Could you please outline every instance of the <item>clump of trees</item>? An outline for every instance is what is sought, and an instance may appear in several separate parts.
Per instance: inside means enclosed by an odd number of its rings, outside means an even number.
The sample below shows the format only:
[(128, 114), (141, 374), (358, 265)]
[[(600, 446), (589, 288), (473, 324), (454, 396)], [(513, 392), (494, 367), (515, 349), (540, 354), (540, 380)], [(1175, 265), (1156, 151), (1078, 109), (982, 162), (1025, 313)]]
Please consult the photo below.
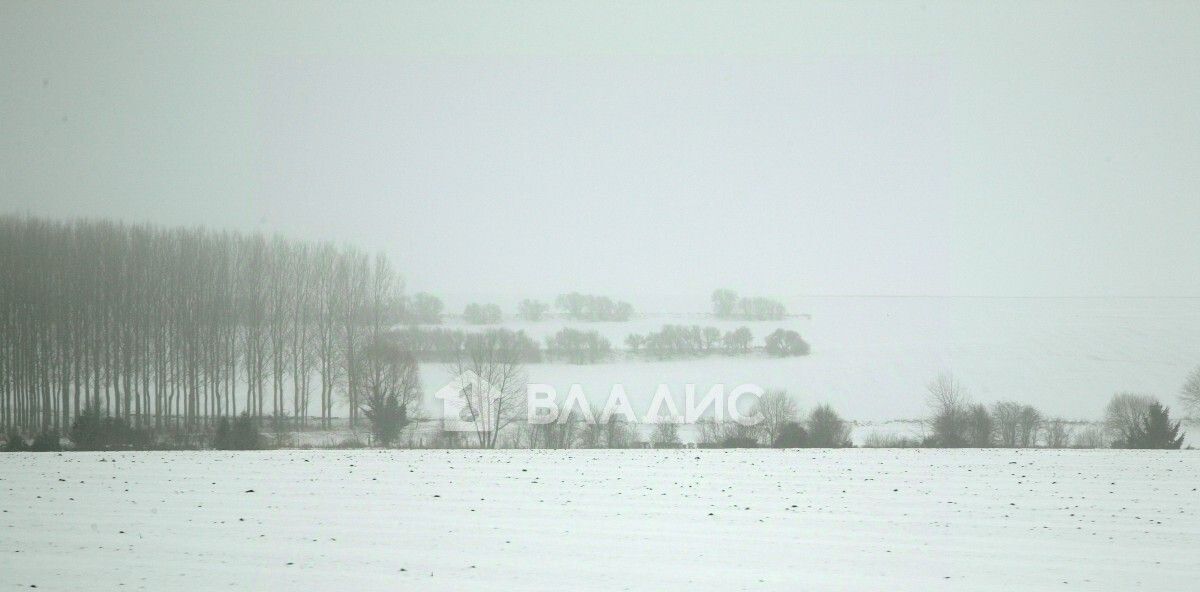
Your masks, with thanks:
[(769, 355), (780, 357), (801, 356), (810, 354), (810, 345), (804, 340), (803, 340), (798, 332), (781, 328), (768, 335), (765, 339), (765, 350)]
[[(630, 352), (636, 354), (641, 353), (653, 358), (663, 359), (700, 356), (718, 352), (733, 355), (749, 353), (753, 351), (753, 335), (748, 327), (742, 327), (723, 333), (716, 327), (687, 326), (666, 324), (658, 331), (653, 331), (644, 335), (632, 334), (626, 338), (625, 343)], [(791, 341), (780, 347), (799, 348), (799, 343)], [(788, 349), (797, 352), (789, 355), (800, 355), (797, 349)]]
[(998, 401), (990, 407), (972, 403), (964, 388), (951, 375), (941, 375), (927, 386), (928, 399), (932, 414), (928, 422), (930, 434), (921, 445), (933, 447), (989, 447), (1026, 448), (1036, 447), (1059, 448), (1100, 448), (1104, 447), (1177, 449), (1182, 445), (1183, 437), (1179, 421), (1171, 422), (1169, 411), (1152, 396), (1133, 393), (1116, 393), (1106, 406), (1102, 425), (1086, 425), (1079, 429), (1076, 422), (1069, 422), (1061, 418), (1046, 418), (1036, 407), (1012, 401)]
[(0, 448), (0, 452), (53, 452), (61, 450), (60, 438), (58, 433), (54, 431), (45, 431), (38, 434), (30, 441), (26, 441), (22, 434), (14, 428), (9, 431), (3, 444)]
[(233, 418), (246, 411), (256, 418), (286, 416), (303, 427), (315, 402), (321, 422), (328, 428), (336, 392), (348, 399), (352, 425), (360, 419), (362, 389), (353, 371), (366, 345), (400, 321), (438, 322), (442, 304), (428, 294), (403, 299), (402, 284), (385, 256), (369, 256), (353, 248), (198, 229), (172, 229), (98, 221), (52, 222), (29, 217), (1, 216), (0, 225), (0, 354), (0, 428), (15, 426), (30, 432), (65, 431), (88, 408), (87, 422), (99, 417), (115, 418), (132, 428), (203, 433), (220, 417)]
[(483, 325), (498, 324), (502, 321), (503, 315), (499, 306), (495, 304), (483, 304), (471, 303), (465, 307), (463, 315), (465, 322), (475, 325)]
[(593, 407), (588, 414), (579, 413), (574, 409), (568, 410), (553, 423), (544, 423), (516, 422), (516, 428), (508, 443), (511, 447), (534, 449), (544, 448), (549, 449), (577, 448), (598, 449), (602, 448), (617, 449), (631, 448), (639, 443), (638, 427), (619, 414), (604, 415), (601, 409)]
[(1114, 395), (1106, 407), (1104, 424), (1113, 448), (1148, 449), (1180, 449), (1184, 436), (1180, 431), (1180, 421), (1171, 422), (1169, 409), (1149, 395), (1129, 393), (1119, 393)]
[(932, 412), (929, 422), (930, 434), (922, 444), (932, 447), (989, 447), (1028, 448), (1043, 444), (1050, 447), (1065, 447), (1070, 445), (1071, 425), (1061, 419), (1048, 420), (1035, 407), (1010, 401), (998, 402), (989, 407), (980, 403), (972, 403), (966, 389), (950, 374), (942, 374), (927, 385), (927, 400)]
[(149, 449), (155, 440), (149, 430), (132, 427), (124, 418), (108, 416), (98, 407), (92, 406), (84, 409), (71, 426), (68, 436), (76, 450), (83, 450), (87, 451), (145, 449)]
[(403, 298), (403, 320), (410, 324), (441, 324), (444, 305), (440, 298), (434, 295), (422, 292), (414, 294), (411, 298)]
[(662, 421), (655, 424), (651, 438), (651, 443), (654, 448), (681, 448), (683, 445), (679, 435), (678, 424), (672, 421)]
[(594, 363), (607, 359), (611, 352), (611, 343), (597, 331), (585, 331), (568, 328), (563, 328), (553, 335), (546, 337), (546, 355), (551, 358), (565, 360), (574, 364)]
[(781, 320), (787, 316), (786, 308), (781, 302), (762, 297), (739, 297), (735, 291), (724, 289), (719, 289), (714, 291), (711, 297), (714, 317), (721, 319), (756, 320)]
[(808, 447), (829, 448), (838, 448), (851, 447), (851, 427), (849, 423), (842, 419), (830, 405), (824, 403), (813, 409), (809, 416), (807, 424), (808, 430)]
[(660, 359), (702, 355), (716, 351), (720, 347), (722, 335), (719, 329), (712, 327), (689, 326), (666, 324), (658, 331), (652, 331), (644, 335), (632, 334), (626, 338), (626, 344), (631, 353), (643, 353), (651, 357)]
[(394, 332), (389, 336), (421, 362), (435, 362), (450, 363), (456, 361), (464, 351), (473, 335), (483, 335), (498, 333), (505, 335), (505, 339), (512, 342), (517, 349), (522, 363), (534, 363), (542, 361), (542, 350), (535, 340), (522, 331), (513, 331), (501, 328), (488, 329), (481, 332), (472, 332), (455, 329), (441, 328), (432, 328), (409, 326)]
[(523, 320), (535, 322), (544, 319), (549, 309), (549, 305), (541, 301), (530, 299), (524, 299), (518, 305), (518, 317)]
[(732, 420), (716, 421), (711, 418), (702, 419), (697, 423), (698, 446), (709, 448), (749, 448), (763, 446), (779, 448), (841, 448), (853, 446), (851, 439), (852, 426), (846, 421), (828, 404), (817, 405), (806, 417), (801, 418), (795, 401), (784, 391), (769, 391), (756, 401), (749, 417), (757, 417), (757, 422), (744, 422)]
[(587, 295), (574, 292), (559, 295), (556, 300), (556, 306), (566, 318), (581, 321), (607, 321), (622, 322), (630, 320), (635, 312), (633, 306), (627, 302), (614, 300), (606, 296)]
[(399, 439), (402, 430), (410, 424), (420, 403), (422, 394), (417, 360), (410, 352), (391, 339), (380, 337), (366, 348), (353, 371), (358, 374), (358, 383), (362, 386), (361, 409), (370, 426), (374, 444), (381, 446), (391, 446)]
[(1156, 401), (1150, 405), (1140, 425), (1136, 426), (1128, 440), (1122, 443), (1124, 447), (1138, 449), (1180, 449), (1185, 435), (1180, 433), (1180, 421), (1171, 423), (1169, 408), (1163, 406)]
[(247, 412), (243, 413), (232, 420), (226, 417), (219, 418), (213, 433), (211, 447), (217, 450), (257, 450), (263, 447), (263, 438), (259, 430), (257, 420)]

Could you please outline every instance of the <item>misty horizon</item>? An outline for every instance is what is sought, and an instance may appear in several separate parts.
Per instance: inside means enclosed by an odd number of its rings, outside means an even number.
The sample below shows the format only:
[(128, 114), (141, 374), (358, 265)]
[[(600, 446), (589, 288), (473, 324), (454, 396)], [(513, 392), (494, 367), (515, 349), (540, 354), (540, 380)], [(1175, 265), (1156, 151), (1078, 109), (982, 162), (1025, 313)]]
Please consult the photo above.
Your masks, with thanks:
[(0, 16), (0, 534), (0, 590), (469, 590), (706, 592), (739, 590), (1179, 592), (1200, 576), (1200, 0), (637, 0), (238, 0), (2, 0)]
[[(728, 28), (729, 37), (701, 33), (734, 15), (733, 5), (708, 4), (677, 12), (664, 3), (632, 9), (648, 27), (621, 30), (616, 10), (593, 6), (537, 12), (489, 10), (490, 33), (480, 36), (452, 5), (383, 5), (373, 18), (297, 5), (278, 18), (263, 4), (204, 8), (211, 20), (196, 19), (197, 7), (84, 4), (67, 16), (40, 4), (10, 4), (0, 9), (0, 50), (21, 60), (3, 72), (0, 211), (61, 218), (91, 217), (248, 231), (351, 244), (392, 256), (412, 289), (463, 295), (555, 294), (573, 290), (635, 295), (704, 293), (722, 285), (765, 294), (1000, 296), (1200, 296), (1200, 256), (1192, 227), (1200, 215), (1200, 113), (1200, 73), (1188, 66), (1200, 50), (1200, 8), (1180, 3), (1176, 15), (1108, 4), (1084, 18), (1045, 6), (1031, 19), (1016, 7), (931, 5), (921, 13), (898, 4), (870, 13), (851, 6), (777, 11), (749, 7), (731, 22), (757, 22), (761, 29)], [(1155, 30), (1154, 43), (1131, 45), (1111, 31)], [(863, 19), (842, 38), (831, 33), (850, 19)], [(356, 27), (354, 42), (332, 36), (341, 27)], [(591, 20), (568, 37), (553, 30)]]

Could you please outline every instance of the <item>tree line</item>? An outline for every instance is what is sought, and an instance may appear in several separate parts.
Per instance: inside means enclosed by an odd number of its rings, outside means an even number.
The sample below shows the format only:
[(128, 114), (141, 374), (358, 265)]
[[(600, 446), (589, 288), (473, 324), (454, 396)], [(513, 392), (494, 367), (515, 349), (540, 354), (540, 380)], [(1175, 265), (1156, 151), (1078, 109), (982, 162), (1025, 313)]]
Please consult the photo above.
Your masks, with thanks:
[(764, 297), (740, 297), (735, 291), (727, 289), (716, 289), (711, 296), (714, 317), (720, 319), (755, 320), (781, 320), (787, 316), (786, 307), (780, 302)]
[(350, 422), (359, 421), (360, 401), (378, 362), (371, 355), (389, 327), (412, 314), (428, 316), (441, 311), (428, 297), (405, 300), (401, 281), (385, 255), (370, 256), (354, 248), (202, 229), (172, 229), (98, 221), (55, 222), (29, 217), (5, 216), (0, 217), (0, 400), (0, 428), (63, 432), (89, 409), (139, 428), (191, 429), (245, 413), (254, 418), (287, 417), (304, 426), (314, 402), (323, 425), (329, 425), (336, 393), (349, 399)]
[[(890, 444), (934, 447), (1087, 448), (1180, 449), (1183, 440), (1179, 421), (1172, 422), (1169, 409), (1152, 396), (1132, 393), (1116, 393), (1106, 405), (1102, 424), (1086, 426), (1077, 430), (1078, 424), (1059, 418), (1048, 418), (1034, 406), (1011, 401), (999, 401), (989, 405), (972, 402), (964, 386), (951, 375), (943, 374), (927, 385), (929, 403), (932, 413), (928, 421), (929, 433), (922, 441), (878, 440)], [(1189, 389), (1185, 384), (1183, 400), (1188, 405)]]

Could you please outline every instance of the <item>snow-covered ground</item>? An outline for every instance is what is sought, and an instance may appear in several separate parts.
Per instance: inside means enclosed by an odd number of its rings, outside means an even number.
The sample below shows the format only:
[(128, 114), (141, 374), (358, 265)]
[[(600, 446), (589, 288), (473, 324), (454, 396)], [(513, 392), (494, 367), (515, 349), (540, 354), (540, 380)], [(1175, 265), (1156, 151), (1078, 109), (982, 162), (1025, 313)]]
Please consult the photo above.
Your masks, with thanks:
[(263, 452), (0, 454), (0, 590), (330, 590), (890, 590), (1152, 590), (1193, 591), (1200, 578), (1200, 454), (1192, 452), (1026, 450), (855, 450), (457, 451), (287, 451)]
[[(694, 383), (703, 391), (718, 383), (731, 387), (744, 382), (788, 390), (806, 409), (823, 402), (832, 403), (843, 416), (860, 421), (883, 421), (923, 417), (927, 414), (925, 385), (941, 372), (952, 372), (980, 403), (1009, 399), (1036, 405), (1049, 417), (1097, 420), (1113, 392), (1131, 391), (1151, 393), (1178, 410), (1177, 395), (1189, 371), (1200, 364), (1200, 298), (953, 298), (931, 297), (811, 297), (784, 299), (793, 316), (782, 321), (748, 322), (715, 321), (707, 312), (709, 304), (703, 296), (686, 298), (632, 299), (641, 316), (629, 323), (583, 323), (553, 319), (537, 323), (506, 321), (505, 326), (542, 338), (564, 326), (599, 330), (618, 348), (629, 333), (656, 330), (664, 323), (751, 327), (756, 343), (778, 327), (796, 329), (812, 346), (812, 354), (801, 358), (721, 357), (664, 361), (626, 360), (583, 366), (555, 363), (528, 366), (531, 382), (553, 384), (563, 393), (574, 383), (580, 383), (591, 400), (602, 402), (616, 382), (624, 385), (638, 413), (648, 406), (658, 384), (667, 384), (681, 401), (684, 385)], [(432, 393), (451, 379), (442, 365), (428, 364), (422, 369), (429, 402), (436, 413)], [(514, 304), (497, 301), (511, 311)]]

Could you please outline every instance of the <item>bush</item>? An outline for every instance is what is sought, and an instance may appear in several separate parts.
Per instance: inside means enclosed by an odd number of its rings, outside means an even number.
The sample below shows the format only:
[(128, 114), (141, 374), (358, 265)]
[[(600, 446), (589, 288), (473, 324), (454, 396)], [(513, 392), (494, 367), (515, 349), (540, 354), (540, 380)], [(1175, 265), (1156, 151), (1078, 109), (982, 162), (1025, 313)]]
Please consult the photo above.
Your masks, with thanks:
[(771, 445), (773, 448), (798, 448), (805, 447), (808, 442), (808, 432), (797, 422), (792, 421), (785, 424), (779, 434)]
[(33, 441), (28, 448), (29, 451), (38, 452), (54, 452), (61, 451), (60, 437), (58, 432), (53, 430), (40, 433)]
[(0, 450), (4, 452), (19, 452), (26, 451), (28, 448), (24, 439), (20, 433), (16, 428), (11, 428), (8, 432), (6, 436), (5, 444)]
[(101, 450), (146, 449), (152, 445), (152, 437), (149, 431), (132, 428), (123, 418), (109, 417), (97, 407), (89, 407), (80, 412), (67, 435), (77, 450)]
[(818, 448), (843, 448), (852, 446), (850, 439), (850, 426), (826, 403), (815, 408), (811, 413), (808, 422), (809, 446)]
[(218, 422), (213, 439), (213, 448), (219, 450), (257, 450), (262, 448), (262, 438), (255, 420), (247, 411), (230, 422), (228, 418), (222, 417)]

